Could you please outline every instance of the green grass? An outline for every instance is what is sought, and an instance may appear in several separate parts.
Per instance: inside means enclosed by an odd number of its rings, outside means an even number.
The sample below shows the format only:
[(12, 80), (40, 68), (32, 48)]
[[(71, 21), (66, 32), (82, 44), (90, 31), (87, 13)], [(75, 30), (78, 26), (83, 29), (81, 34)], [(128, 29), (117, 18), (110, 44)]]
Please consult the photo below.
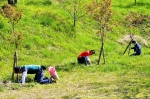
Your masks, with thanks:
[[(99, 50), (101, 45), (100, 40), (100, 36), (96, 32), (95, 28), (96, 24), (92, 19), (86, 16), (81, 19), (77, 21), (77, 26), (75, 30), (72, 26), (73, 21), (67, 12), (63, 10), (55, 0), (51, 0), (52, 2), (51, 4), (49, 0), (44, 1), (42, 0), (37, 1), (35, 0), (20, 0), (17, 6), (18, 9), (23, 9), (23, 16), (22, 18), (15, 27), (15, 30), (19, 32), (20, 30), (24, 35), (24, 39), (19, 47), (18, 52), (18, 65), (21, 66), (27, 64), (38, 64), (50, 66), (55, 66), (58, 74), (60, 78), (56, 83), (43, 85), (33, 82), (34, 75), (28, 75), (27, 82), (24, 86), (18, 83), (11, 82), (11, 76), (13, 63), (14, 45), (10, 43), (7, 39), (11, 37), (11, 33), (10, 30), (11, 26), (8, 22), (8, 20), (0, 15), (0, 51), (1, 49), (0, 58), (0, 95), (1, 99), (43, 99), (43, 98), (50, 99), (150, 99), (150, 87), (149, 83), (150, 69), (149, 61), (150, 57), (149, 46), (150, 45), (149, 40), (150, 31), (149, 28), (149, 18), (137, 27), (135, 30), (131, 28), (126, 27), (126, 23), (125, 18), (129, 11), (138, 12), (143, 15), (149, 16), (150, 11), (149, 8), (150, 3), (149, 0), (137, 0), (137, 4), (138, 5), (134, 6), (134, 0), (112, 0), (113, 9), (113, 20), (111, 23), (113, 27), (111, 31), (107, 33), (106, 38), (105, 45), (106, 65), (102, 64), (104, 59), (101, 59), (100, 65), (97, 65)], [(127, 51), (123, 56), (123, 53), (128, 44), (128, 43), (119, 44), (118, 40), (124, 36), (129, 34), (130, 32), (143, 38), (148, 42), (148, 47), (142, 45), (143, 52), (141, 56), (135, 57), (128, 56)], [(78, 65), (76, 59), (78, 54), (82, 51), (92, 49), (96, 49), (96, 54), (90, 57), (93, 63), (91, 66)], [(7, 2), (3, 0), (0, 3), (1, 6)], [(48, 71), (45, 71), (45, 76), (49, 77)], [(49, 4), (45, 5), (46, 1)], [(131, 50), (130, 54), (134, 52)], [(21, 75), (18, 76), (21, 78)]]

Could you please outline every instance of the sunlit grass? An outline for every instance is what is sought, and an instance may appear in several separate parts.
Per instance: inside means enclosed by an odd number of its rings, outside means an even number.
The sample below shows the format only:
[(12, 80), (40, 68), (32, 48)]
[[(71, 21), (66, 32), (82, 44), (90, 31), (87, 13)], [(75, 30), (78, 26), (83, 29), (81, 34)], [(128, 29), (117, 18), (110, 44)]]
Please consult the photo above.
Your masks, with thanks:
[[(42, 0), (37, 1), (35, 0), (23, 0), (18, 3), (17, 8), (23, 8), (24, 15), (20, 21), (16, 26), (16, 31), (22, 31), (24, 35), (24, 39), (19, 47), (18, 52), (18, 65), (22, 66), (26, 64), (37, 64), (49, 66), (55, 66), (58, 74), (60, 78), (56, 83), (51, 84), (41, 85), (33, 81), (34, 75), (28, 75), (27, 82), (24, 86), (20, 84), (15, 82), (11, 82), (11, 77), (13, 62), (14, 47), (7, 39), (10, 33), (10, 26), (7, 19), (0, 16), (0, 51), (1, 49), (0, 58), (0, 98), (3, 99), (67, 99), (150, 99), (150, 87), (149, 83), (150, 69), (149, 62), (150, 56), (149, 47), (142, 46), (143, 51), (141, 55), (136, 57), (132, 57), (128, 55), (128, 50), (123, 56), (123, 53), (128, 44), (129, 43), (119, 44), (117, 40), (123, 36), (121, 35), (126, 35), (132, 32), (136, 31), (134, 34), (142, 36), (148, 41), (149, 29), (145, 28), (146, 31), (142, 34), (140, 28), (134, 30), (129, 28), (125, 26), (125, 17), (128, 11), (138, 12), (144, 14), (149, 14), (149, 0), (138, 0), (136, 6), (134, 6), (134, 0), (113, 0), (113, 20), (112, 24), (115, 24), (110, 32), (106, 36), (105, 46), (106, 64), (103, 64), (103, 59), (101, 59), (100, 65), (97, 65), (98, 56), (101, 44), (100, 40), (100, 36), (93, 30), (95, 25), (90, 19), (82, 17), (82, 20), (77, 21), (77, 26), (76, 30), (72, 27), (73, 21), (67, 13), (53, 2), (51, 5), (42, 6), (45, 2), (49, 2), (49, 0), (44, 1)], [(79, 53), (85, 50), (96, 49), (96, 54), (90, 57), (93, 64), (90, 66), (86, 66), (77, 64), (77, 57)], [(45, 76), (48, 77), (50, 76), (46, 69)], [(93, 23), (86, 23), (87, 20)], [(146, 23), (143, 27), (147, 26)], [(129, 53), (132, 54), (133, 50)], [(21, 78), (21, 75), (18, 76)]]

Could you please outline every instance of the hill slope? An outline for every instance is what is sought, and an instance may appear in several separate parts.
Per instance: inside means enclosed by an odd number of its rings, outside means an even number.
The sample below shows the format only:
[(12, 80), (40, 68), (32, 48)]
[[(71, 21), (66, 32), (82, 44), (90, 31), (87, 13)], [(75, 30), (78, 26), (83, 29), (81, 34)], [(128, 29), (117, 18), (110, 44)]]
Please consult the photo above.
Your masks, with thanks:
[[(49, 0), (38, 0), (38, 2), (35, 0), (24, 0), (18, 2), (17, 9), (23, 9), (23, 17), (18, 23), (15, 28), (17, 32), (22, 32), (24, 36), (24, 39), (19, 47), (18, 52), (18, 65), (21, 66), (25, 64), (43, 64), (48, 66), (51, 65), (56, 65), (60, 79), (56, 84), (48, 85), (41, 85), (34, 83), (30, 82), (29, 84), (23, 86), (18, 84), (10, 83), (0, 83), (0, 97), (4, 98), (19, 99), (21, 96), (22, 99), (34, 97), (39, 98), (49, 98), (70, 99), (74, 98), (93, 99), (116, 99), (146, 98), (150, 98), (150, 93), (149, 78), (150, 72), (149, 59), (150, 57), (149, 46), (150, 24), (149, 26), (150, 19), (149, 10), (150, 4), (149, 0), (137, 1), (137, 5), (134, 7), (134, 1), (128, 0), (113, 0), (112, 5), (113, 15), (112, 30), (107, 33), (105, 47), (106, 60), (107, 62), (105, 66), (101, 64), (98, 66), (96, 65), (99, 53), (99, 50), (101, 45), (100, 40), (100, 36), (96, 34), (96, 23), (88, 16), (83, 17), (77, 21), (76, 29), (73, 28), (73, 21), (71, 17), (65, 10), (61, 8), (59, 3), (53, 0), (51, 4)], [(10, 31), (11, 27), (7, 19), (0, 15), (0, 47), (1, 51), (0, 56), (0, 68), (1, 72), (0, 77), (1, 82), (9, 81), (12, 69), (13, 61), (14, 45), (10, 43), (7, 39), (12, 37)], [(143, 52), (141, 56), (137, 57), (129, 57), (127, 54), (123, 55), (122, 54), (128, 44), (128, 40), (124, 40), (122, 44), (118, 40), (122, 39), (125, 36), (131, 33), (138, 36), (147, 41), (147, 46), (144, 46), (142, 40), (138, 40), (142, 45)], [(96, 49), (96, 55), (90, 57), (94, 65), (87, 67), (77, 64), (73, 65), (70, 63), (76, 63), (76, 59), (78, 54), (82, 51), (91, 49)], [(129, 28), (126, 26), (127, 22), (125, 19), (129, 11), (141, 13), (138, 15), (144, 15), (144, 21), (140, 24), (137, 25), (137, 28)], [(8, 2), (2, 0), (0, 3), (1, 6)], [(46, 70), (46, 76), (50, 76), (49, 75)], [(29, 79), (33, 77), (32, 75), (29, 75)], [(22, 93), (24, 96), (23, 98)]]

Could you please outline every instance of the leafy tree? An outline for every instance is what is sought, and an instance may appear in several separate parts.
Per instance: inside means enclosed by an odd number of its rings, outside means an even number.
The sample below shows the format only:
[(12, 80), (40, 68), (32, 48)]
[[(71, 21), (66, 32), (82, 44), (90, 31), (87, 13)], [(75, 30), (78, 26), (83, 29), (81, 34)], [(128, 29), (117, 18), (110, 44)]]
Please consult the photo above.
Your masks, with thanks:
[(92, 3), (93, 4), (88, 5), (88, 11), (93, 19), (97, 22), (97, 28), (98, 32), (101, 36), (101, 46), (99, 54), (98, 65), (99, 65), (101, 57), (102, 55), (104, 60), (104, 65), (106, 62), (104, 51), (104, 47), (105, 41), (106, 32), (110, 29), (109, 26), (109, 22), (112, 15), (111, 4), (111, 0), (93, 0)]
[(84, 15), (85, 17), (86, 11), (86, 5), (84, 1), (85, 0), (58, 0), (60, 3), (63, 9), (64, 9), (69, 13), (73, 20), (73, 26), (76, 27), (76, 21), (83, 17)]
[(14, 57), (13, 71), (12, 74), (12, 81), (14, 78), (14, 67), (17, 66), (18, 62), (18, 56), (17, 52), (19, 44), (20, 44), (23, 39), (23, 36), (21, 32), (19, 33), (15, 31), (15, 26), (19, 21), (22, 17), (22, 11), (18, 12), (16, 11), (18, 10), (14, 9), (16, 8), (8, 4), (6, 5), (1, 8), (0, 7), (0, 11), (2, 15), (3, 16), (8, 19), (10, 24), (11, 24), (11, 29), (13, 36), (13, 37), (9, 39), (10, 42), (14, 42), (13, 43), (15, 47), (14, 50), (15, 48)]

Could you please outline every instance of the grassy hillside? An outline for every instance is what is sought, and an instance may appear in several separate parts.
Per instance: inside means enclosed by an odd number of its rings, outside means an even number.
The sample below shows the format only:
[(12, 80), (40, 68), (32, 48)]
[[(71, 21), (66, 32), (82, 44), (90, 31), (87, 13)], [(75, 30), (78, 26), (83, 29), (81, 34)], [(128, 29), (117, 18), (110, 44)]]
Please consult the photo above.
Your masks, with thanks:
[[(150, 87), (149, 83), (150, 69), (149, 62), (150, 54), (149, 49), (150, 23), (150, 4), (149, 0), (137, 0), (137, 4), (138, 5), (134, 6), (134, 0), (112, 0), (113, 21), (111, 22), (112, 30), (107, 33), (106, 37), (105, 46), (106, 63), (104, 66), (102, 59), (100, 65), (96, 65), (98, 58), (100, 46), (101, 46), (100, 37), (96, 32), (96, 23), (87, 15), (86, 15), (77, 21), (76, 29), (73, 28), (73, 21), (71, 17), (60, 5), (56, 0), (20, 0), (18, 2), (17, 9), (23, 9), (23, 16), (16, 26), (15, 30), (23, 33), (24, 39), (19, 47), (18, 52), (18, 65), (21, 66), (27, 64), (43, 64), (47, 66), (51, 66), (56, 65), (57, 72), (60, 78), (57, 83), (46, 85), (42, 85), (32, 82), (33, 75), (28, 75), (29, 81), (26, 85), (21, 85), (17, 83), (13, 83), (9, 82), (11, 75), (13, 63), (14, 45), (10, 43), (7, 39), (12, 38), (11, 32), (11, 26), (7, 19), (0, 15), (0, 51), (1, 49), (0, 58), (0, 97), (3, 99), (23, 99), (27, 98), (38, 99), (105, 99), (150, 99)], [(138, 39), (142, 46), (143, 51), (141, 56), (135, 57), (130, 57), (127, 53), (124, 55), (122, 54), (128, 44), (129, 40), (130, 39), (124, 40), (124, 36), (128, 35), (131, 33), (138, 36), (143, 39)], [(77, 55), (81, 52), (85, 50), (89, 50), (92, 49), (96, 49), (96, 54), (91, 57), (93, 64), (87, 67), (83, 65), (78, 65), (76, 61)], [(144, 16), (142, 23), (138, 24), (136, 28), (130, 28), (126, 26), (128, 22), (124, 19), (130, 11), (137, 13)], [(0, 0), (0, 6), (3, 6), (7, 2), (4, 0)], [(44, 75), (49, 76), (47, 70)], [(88, 3), (86, 0), (82, 1)], [(145, 44), (143, 40), (147, 41)], [(133, 54), (133, 51), (129, 52)], [(136, 21), (140, 22), (138, 19)], [(71, 63), (75, 63), (74, 65)]]

